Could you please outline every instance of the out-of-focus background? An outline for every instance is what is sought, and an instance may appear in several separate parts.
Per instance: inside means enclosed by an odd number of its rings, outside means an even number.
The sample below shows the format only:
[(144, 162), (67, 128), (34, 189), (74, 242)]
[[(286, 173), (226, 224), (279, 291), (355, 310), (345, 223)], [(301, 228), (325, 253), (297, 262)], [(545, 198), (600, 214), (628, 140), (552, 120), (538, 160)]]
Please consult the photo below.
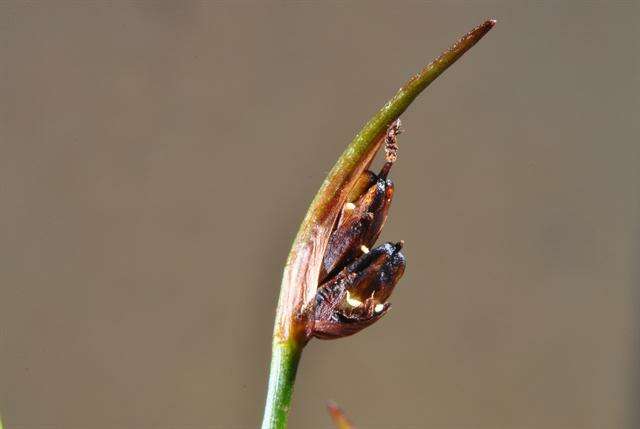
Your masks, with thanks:
[(462, 34), (490, 16), (499, 20), (495, 29), (429, 88), (405, 115), (399, 162), (392, 174), (398, 188), (383, 240), (406, 240), (407, 271), (392, 299), (394, 308), (384, 320), (353, 338), (330, 342), (312, 341), (302, 359), (291, 417), (291, 428), (330, 428), (324, 405), (331, 398), (343, 406), (359, 428), (599, 429), (640, 427), (639, 336), (640, 226), (638, 118), (640, 2), (615, 2), (188, 2), (2, 1), (0, 9), (0, 409), (8, 429), (197, 429), (258, 427), (264, 400), (272, 325), (282, 266), (295, 232), (311, 198), (333, 162), (358, 129), (404, 81)]

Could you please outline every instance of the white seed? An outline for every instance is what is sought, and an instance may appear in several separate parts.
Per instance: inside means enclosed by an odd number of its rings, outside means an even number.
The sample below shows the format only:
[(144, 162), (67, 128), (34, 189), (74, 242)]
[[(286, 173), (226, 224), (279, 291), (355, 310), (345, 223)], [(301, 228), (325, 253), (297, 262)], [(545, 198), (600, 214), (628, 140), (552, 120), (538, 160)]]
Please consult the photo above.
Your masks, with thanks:
[(344, 210), (352, 210), (356, 208), (355, 204), (351, 202), (347, 202), (344, 206)]
[(370, 251), (368, 247), (364, 245), (361, 245), (360, 249), (363, 253), (367, 254)]
[(362, 301), (361, 301), (356, 298), (351, 297), (350, 293), (351, 292), (347, 291), (346, 298), (347, 303), (351, 306), (354, 307), (359, 307), (363, 305)]
[(374, 308), (374, 312), (378, 313), (382, 312), (384, 308), (384, 304), (378, 303)]

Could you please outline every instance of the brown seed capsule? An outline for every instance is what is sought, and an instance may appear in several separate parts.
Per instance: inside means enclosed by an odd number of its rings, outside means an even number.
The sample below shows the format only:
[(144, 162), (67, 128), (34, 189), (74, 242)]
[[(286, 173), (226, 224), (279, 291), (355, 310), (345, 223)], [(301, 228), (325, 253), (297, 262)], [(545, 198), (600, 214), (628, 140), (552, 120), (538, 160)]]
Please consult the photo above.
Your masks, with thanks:
[(320, 283), (325, 282), (345, 266), (353, 261), (363, 253), (363, 249), (367, 249), (374, 245), (385, 223), (394, 192), (393, 182), (387, 177), (393, 164), (396, 160), (398, 151), (397, 136), (400, 132), (400, 121), (396, 120), (388, 129), (385, 139), (385, 162), (378, 176), (370, 171), (365, 171), (356, 182), (348, 197), (328, 242), (319, 276)]
[(385, 314), (391, 305), (386, 302), (404, 272), (406, 261), (400, 250), (404, 243), (400, 242), (395, 244), (387, 243), (370, 250), (319, 288), (316, 297), (315, 319), (313, 335), (323, 339), (334, 339), (354, 334), (375, 322)]
[(371, 247), (376, 241), (386, 220), (391, 201), (393, 197), (394, 187), (392, 181), (381, 175), (377, 176), (370, 172), (366, 172), (368, 181), (372, 176), (376, 179), (370, 187), (355, 200), (344, 205), (335, 229), (330, 237), (320, 273), (320, 280), (324, 281), (362, 254), (362, 246)]

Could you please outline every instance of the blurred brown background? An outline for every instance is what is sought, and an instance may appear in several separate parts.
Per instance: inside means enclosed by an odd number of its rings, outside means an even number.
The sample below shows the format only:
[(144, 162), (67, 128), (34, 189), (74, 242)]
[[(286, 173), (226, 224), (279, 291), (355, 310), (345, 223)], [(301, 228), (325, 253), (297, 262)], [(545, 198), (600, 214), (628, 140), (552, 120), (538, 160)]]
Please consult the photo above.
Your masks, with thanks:
[(0, 3), (0, 404), (7, 429), (196, 429), (257, 427), (263, 406), (273, 317), (283, 260), (307, 205), (334, 160), (361, 125), (411, 75), (462, 34), (489, 16), (499, 19), (496, 29), (435, 83), (405, 115), (399, 162), (392, 174), (398, 189), (383, 240), (406, 239), (407, 272), (392, 298), (394, 308), (385, 320), (350, 340), (311, 343), (302, 359), (291, 419), (291, 428), (329, 428), (324, 402), (334, 398), (362, 428), (594, 429), (639, 427), (638, 321), (640, 228), (638, 192), (639, 2), (305, 2), (301, 3), (4, 1)]

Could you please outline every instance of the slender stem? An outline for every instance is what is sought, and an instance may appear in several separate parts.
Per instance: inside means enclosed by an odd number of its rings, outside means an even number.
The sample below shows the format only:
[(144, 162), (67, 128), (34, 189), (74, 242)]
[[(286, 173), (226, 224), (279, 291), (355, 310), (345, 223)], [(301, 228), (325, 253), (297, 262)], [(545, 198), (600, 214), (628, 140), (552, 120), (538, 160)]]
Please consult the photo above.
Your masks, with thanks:
[(293, 341), (285, 342), (274, 341), (273, 346), (267, 397), (266, 401), (264, 418), (262, 425), (262, 429), (275, 429), (286, 428), (287, 421), (298, 364), (301, 356), (302, 346)]
[(320, 268), (327, 243), (336, 218), (356, 180), (376, 154), (382, 143), (386, 131), (390, 124), (397, 119), (426, 87), (476, 43), (494, 26), (495, 21), (488, 20), (465, 35), (406, 83), (364, 126), (347, 147), (327, 176), (311, 204), (296, 236), (284, 270), (274, 328), (272, 357), (267, 398), (262, 429), (285, 429), (298, 364), (302, 350), (313, 331), (313, 308)]

